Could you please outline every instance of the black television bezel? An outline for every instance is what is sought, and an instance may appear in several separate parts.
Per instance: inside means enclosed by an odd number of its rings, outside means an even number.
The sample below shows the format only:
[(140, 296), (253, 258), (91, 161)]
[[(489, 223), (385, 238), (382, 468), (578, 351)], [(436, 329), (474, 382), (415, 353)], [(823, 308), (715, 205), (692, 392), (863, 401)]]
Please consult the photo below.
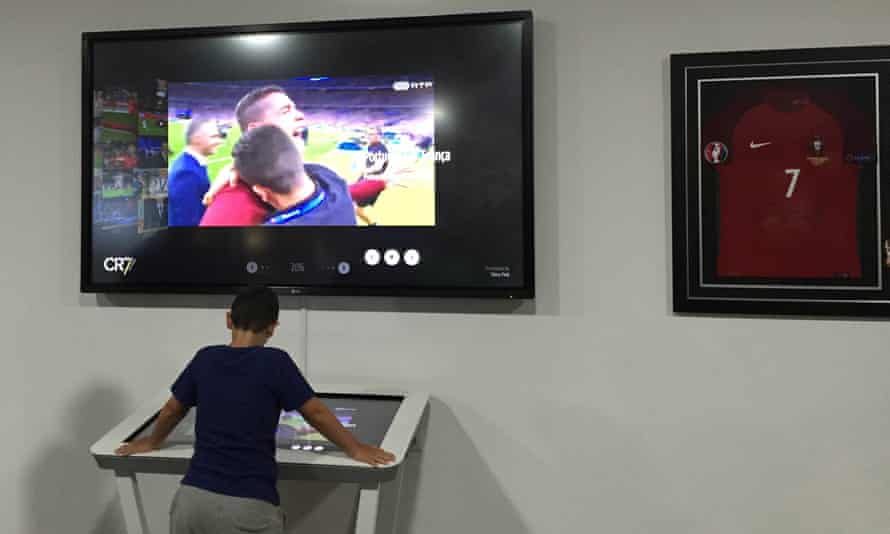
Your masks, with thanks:
[(273, 285), (272, 289), (283, 295), (491, 298), (510, 299), (534, 299), (535, 293), (534, 214), (533, 91), (533, 14), (531, 10), (410, 17), (207, 27), (90, 32), (82, 33), (82, 138), (81, 259), (80, 293), (232, 294), (245, 285), (203, 285), (199, 283), (184, 285), (147, 285), (98, 283), (91, 280), (93, 230), (92, 225), (92, 189), (93, 125), (91, 120), (93, 105), (93, 75), (92, 52), (94, 43), (105, 41), (200, 37), (268, 33), (340, 31), (433, 26), (437, 27), (508, 22), (522, 22), (522, 94), (523, 244), (524, 283), (521, 287), (505, 288), (400, 286), (351, 287), (316, 285)]

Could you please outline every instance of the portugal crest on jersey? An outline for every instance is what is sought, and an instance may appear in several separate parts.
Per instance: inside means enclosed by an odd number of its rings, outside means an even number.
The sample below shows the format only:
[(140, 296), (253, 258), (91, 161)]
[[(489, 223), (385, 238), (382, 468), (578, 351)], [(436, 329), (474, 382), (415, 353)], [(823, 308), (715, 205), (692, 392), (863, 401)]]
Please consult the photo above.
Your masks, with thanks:
[(716, 141), (712, 141), (705, 146), (704, 153), (705, 160), (712, 165), (722, 164), (727, 160), (729, 152), (725, 144)]

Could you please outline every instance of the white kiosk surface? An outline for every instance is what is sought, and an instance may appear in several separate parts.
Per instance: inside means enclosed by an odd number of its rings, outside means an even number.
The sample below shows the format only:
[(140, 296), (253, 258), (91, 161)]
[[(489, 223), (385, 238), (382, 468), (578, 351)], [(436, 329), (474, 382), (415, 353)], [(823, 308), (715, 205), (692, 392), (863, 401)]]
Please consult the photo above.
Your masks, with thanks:
[[(333, 451), (319, 452), (277, 448), (276, 457), (279, 468), (279, 478), (283, 480), (320, 480), (360, 484), (355, 530), (356, 534), (378, 534), (395, 531), (398, 506), (405, 460), (410, 450), (421, 450), (424, 434), (422, 426), (428, 402), (428, 394), (410, 393), (348, 385), (324, 385), (315, 388), (320, 397), (343, 395), (369, 398), (380, 397), (390, 402), (393, 398), (402, 399), (380, 445), (395, 455), (395, 463), (382, 467), (374, 467), (352, 460), (342, 453)], [(100, 468), (114, 470), (128, 534), (150, 534), (137, 477), (138, 473), (167, 474), (185, 474), (193, 452), (192, 444), (173, 443), (153, 452), (123, 457), (113, 452), (123, 442), (138, 434), (152, 424), (159, 409), (170, 396), (169, 390), (165, 390), (99, 439), (90, 449)], [(393, 501), (396, 509), (390, 514), (378, 514), (381, 492), (387, 493), (387, 501)], [(389, 521), (382, 521), (384, 515), (388, 516)]]

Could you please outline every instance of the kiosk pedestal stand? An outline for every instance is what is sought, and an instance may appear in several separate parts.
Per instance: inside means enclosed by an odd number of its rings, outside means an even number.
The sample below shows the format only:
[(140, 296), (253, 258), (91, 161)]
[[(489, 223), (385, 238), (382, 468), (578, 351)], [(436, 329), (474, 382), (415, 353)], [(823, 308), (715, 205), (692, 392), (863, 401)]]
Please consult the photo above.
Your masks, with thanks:
[[(391, 420), (374, 420), (372, 424), (386, 429), (380, 446), (396, 455), (395, 463), (384, 467), (374, 467), (359, 463), (339, 452), (306, 450), (302, 447), (282, 448), (280, 439), (277, 454), (280, 480), (316, 480), (359, 484), (355, 529), (356, 534), (389, 534), (395, 532), (405, 461), (409, 452), (421, 450), (424, 438), (423, 425), (429, 396), (421, 393), (394, 393), (390, 391), (374, 391), (358, 386), (327, 386), (317, 388), (319, 395), (329, 406), (341, 403), (359, 402), (367, 408), (385, 402), (391, 409), (398, 402)], [(182, 421), (163, 449), (144, 454), (122, 457), (114, 454), (114, 450), (123, 442), (149, 430), (158, 411), (170, 394), (166, 390), (110, 431), (89, 449), (100, 468), (114, 471), (128, 534), (151, 534), (138, 478), (140, 473), (171, 474), (185, 475), (193, 450), (193, 432), (189, 432), (193, 419)], [(393, 503), (388, 511), (380, 508), (388, 502)]]

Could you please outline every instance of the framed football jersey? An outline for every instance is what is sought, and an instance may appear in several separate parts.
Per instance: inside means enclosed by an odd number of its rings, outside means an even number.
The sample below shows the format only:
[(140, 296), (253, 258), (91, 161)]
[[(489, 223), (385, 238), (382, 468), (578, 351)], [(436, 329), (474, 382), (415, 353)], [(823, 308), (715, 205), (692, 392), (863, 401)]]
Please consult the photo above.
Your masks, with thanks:
[(890, 203), (882, 135), (886, 137), (890, 108), (890, 47), (867, 47), (681, 54), (671, 55), (672, 151), (673, 296), (675, 312), (890, 316)]

